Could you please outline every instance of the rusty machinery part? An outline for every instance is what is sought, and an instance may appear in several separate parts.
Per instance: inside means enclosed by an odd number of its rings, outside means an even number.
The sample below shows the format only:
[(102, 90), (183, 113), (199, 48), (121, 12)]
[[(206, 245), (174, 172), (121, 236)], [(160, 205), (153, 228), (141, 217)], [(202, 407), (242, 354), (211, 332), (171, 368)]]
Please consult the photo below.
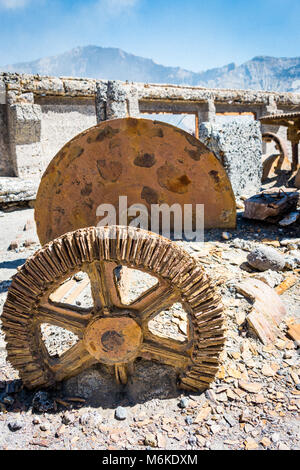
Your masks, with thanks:
[[(236, 206), (231, 184), (221, 163), (198, 139), (180, 129), (165, 123), (143, 119), (126, 118), (104, 122), (81, 133), (64, 146), (51, 162), (42, 178), (35, 205), (35, 215), (38, 234), (42, 244), (75, 229), (98, 225), (99, 221), (96, 216), (97, 207), (104, 203), (112, 204), (118, 211), (120, 195), (128, 197), (128, 208), (133, 204), (145, 204), (150, 218), (151, 205), (166, 203), (171, 206), (175, 203), (193, 205), (194, 217), (196, 204), (205, 204), (205, 227), (234, 227), (236, 223)], [(121, 223), (118, 218), (115, 223)]]
[(292, 172), (291, 163), (288, 158), (288, 153), (285, 141), (282, 138), (275, 134), (270, 132), (265, 132), (262, 136), (263, 142), (274, 142), (276, 148), (279, 152), (279, 154), (273, 154), (266, 158), (263, 163), (263, 170), (262, 181), (265, 181), (266, 179), (275, 177), (279, 175), (281, 171)]
[[(223, 309), (211, 283), (198, 261), (173, 242), (157, 234), (130, 227), (112, 226), (82, 229), (66, 234), (44, 246), (26, 262), (13, 279), (3, 311), (2, 320), (7, 346), (8, 360), (18, 371), (27, 388), (46, 387), (74, 375), (98, 362), (114, 369), (118, 382), (126, 383), (127, 375), (132, 371), (135, 358), (140, 357), (172, 366), (178, 371), (178, 385), (182, 388), (197, 390), (206, 389), (215, 376), (224, 342)], [(115, 268), (121, 265), (140, 270), (154, 276), (159, 282), (129, 305), (122, 304), (113, 273)], [(175, 303), (180, 301), (187, 314), (187, 338), (183, 342), (155, 335), (149, 330), (148, 321)], [(52, 301), (51, 295), (64, 281), (78, 271), (86, 272), (90, 279), (93, 307), (86, 309)], [(41, 324), (55, 325), (69, 330), (78, 336), (78, 342), (59, 357), (50, 356), (41, 335)]]
[(262, 116), (259, 121), (263, 124), (272, 125), (283, 126), (287, 127), (287, 139), (291, 142), (292, 146), (292, 171), (297, 173), (299, 166), (299, 153), (300, 131), (300, 111), (289, 113), (279, 113), (270, 115)]

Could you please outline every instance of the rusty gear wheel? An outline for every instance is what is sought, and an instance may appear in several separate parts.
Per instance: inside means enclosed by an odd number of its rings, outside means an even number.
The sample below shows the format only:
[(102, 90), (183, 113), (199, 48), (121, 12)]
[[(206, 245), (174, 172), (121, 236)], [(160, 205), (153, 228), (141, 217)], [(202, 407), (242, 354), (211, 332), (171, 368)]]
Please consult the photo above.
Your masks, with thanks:
[[(8, 359), (19, 372), (24, 384), (29, 388), (49, 386), (74, 375), (98, 362), (114, 368), (118, 382), (126, 383), (128, 373), (132, 372), (134, 360), (138, 357), (156, 361), (175, 367), (178, 372), (179, 386), (194, 390), (205, 389), (213, 379), (218, 369), (219, 358), (224, 342), (223, 317), (220, 301), (202, 267), (195, 259), (173, 242), (156, 234), (131, 227), (110, 226), (98, 228), (93, 227), (68, 233), (47, 244), (29, 259), (14, 277), (4, 308), (2, 318), (7, 345)], [(157, 336), (150, 331), (148, 326), (149, 320), (175, 303), (180, 301), (188, 317), (187, 340), (183, 342)], [(79, 270), (89, 275), (93, 304), (92, 308), (85, 309), (52, 301), (50, 297), (54, 290)], [(114, 275), (115, 268), (121, 265), (140, 270), (155, 277), (159, 282), (127, 306), (122, 303)], [(78, 342), (59, 357), (50, 356), (41, 336), (41, 326), (44, 322), (70, 330), (79, 337)]]

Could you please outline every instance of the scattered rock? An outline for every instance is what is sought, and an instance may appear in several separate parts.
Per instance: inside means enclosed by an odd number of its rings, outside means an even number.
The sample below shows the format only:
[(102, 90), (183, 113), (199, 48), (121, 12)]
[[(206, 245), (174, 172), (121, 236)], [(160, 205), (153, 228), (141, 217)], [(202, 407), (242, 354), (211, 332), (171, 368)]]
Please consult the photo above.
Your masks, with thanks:
[(264, 364), (262, 368), (262, 370), (261, 370), (263, 375), (269, 377), (273, 377), (276, 373), (276, 371), (271, 367), (267, 364)]
[(245, 449), (248, 450), (254, 450), (258, 448), (259, 446), (258, 444), (253, 438), (249, 437), (245, 442)]
[(69, 412), (70, 411), (66, 411), (62, 416), (62, 422), (63, 424), (68, 425), (73, 424), (75, 422), (75, 418), (74, 414)]
[(145, 436), (144, 443), (147, 446), (153, 447), (157, 447), (157, 443), (156, 436), (152, 434), (148, 434)]
[(280, 440), (280, 434), (278, 433), (273, 433), (271, 436), (271, 441), (274, 443), (278, 443)]
[(255, 275), (255, 279), (257, 279), (265, 283), (270, 287), (273, 288), (280, 284), (281, 283), (283, 279), (283, 275), (280, 273), (275, 271), (269, 270), (266, 271)]
[(36, 244), (36, 241), (33, 239), (26, 239), (24, 242), (24, 246), (27, 247), (29, 247)]
[(79, 419), (80, 424), (85, 427), (94, 428), (98, 427), (101, 422), (102, 422), (102, 418), (98, 411), (90, 410), (86, 411), (83, 411)]
[(192, 425), (193, 423), (193, 419), (189, 416), (188, 415), (185, 419), (186, 424), (188, 425)]
[(229, 240), (230, 239), (232, 235), (228, 232), (223, 232), (222, 234), (222, 238), (226, 240)]
[(76, 273), (73, 277), (73, 279), (77, 281), (78, 282), (79, 282), (85, 279), (86, 278), (86, 274), (82, 272), (80, 272)]
[(189, 402), (188, 398), (184, 397), (182, 398), (181, 398), (179, 403), (179, 407), (183, 409), (188, 407)]
[(279, 443), (278, 448), (278, 450), (286, 451), (290, 450), (290, 447), (284, 443)]
[(16, 239), (12, 241), (11, 242), (8, 248), (9, 251), (14, 251), (19, 249), (20, 245), (20, 241)]
[(125, 420), (127, 417), (127, 410), (124, 408), (120, 406), (116, 408), (115, 413), (115, 418), (118, 420)]
[(197, 443), (197, 438), (194, 436), (190, 436), (188, 440), (188, 442), (191, 446), (195, 446)]
[(45, 432), (50, 430), (50, 428), (51, 428), (49, 423), (48, 422), (44, 422), (40, 425), (40, 429), (43, 431), (45, 431)]
[(223, 416), (225, 420), (230, 426), (230, 427), (234, 427), (237, 423), (237, 422), (233, 417), (232, 415), (228, 413), (224, 413)]
[(254, 268), (260, 271), (265, 271), (269, 270), (276, 271), (283, 271), (285, 267), (286, 263), (285, 256), (283, 255), (274, 248), (268, 246), (260, 245), (250, 252), (247, 258), (248, 263)]
[(271, 442), (269, 438), (265, 437), (259, 442), (265, 447), (269, 447), (271, 444)]
[(15, 432), (23, 428), (24, 424), (21, 420), (16, 419), (8, 422), (8, 428), (13, 432)]
[(262, 388), (262, 384), (254, 382), (239, 381), (239, 387), (244, 390), (250, 393), (258, 393), (260, 392)]

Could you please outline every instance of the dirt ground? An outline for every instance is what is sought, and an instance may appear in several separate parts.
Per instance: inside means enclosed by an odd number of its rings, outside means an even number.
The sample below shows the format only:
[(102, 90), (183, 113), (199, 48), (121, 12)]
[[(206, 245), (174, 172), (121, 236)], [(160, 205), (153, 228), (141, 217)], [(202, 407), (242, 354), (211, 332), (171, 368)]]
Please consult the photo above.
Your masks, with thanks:
[[(222, 358), (222, 365), (215, 381), (207, 391), (199, 394), (182, 392), (176, 388), (176, 377), (173, 368), (143, 360), (138, 361), (127, 385), (116, 385), (112, 376), (105, 368), (98, 365), (48, 391), (27, 391), (18, 378), (18, 372), (7, 362), (4, 335), (0, 332), (0, 449), (209, 449), (213, 450), (224, 449), (300, 449), (300, 390), (299, 347), (286, 334), (286, 322), (300, 320), (299, 270), (287, 270), (277, 273), (273, 280), (273, 288), (293, 273), (298, 276), (298, 282), (281, 296), (288, 313), (281, 326), (281, 338), (269, 346), (264, 346), (248, 326), (246, 319), (253, 304), (235, 288), (241, 281), (261, 274), (247, 264), (247, 255), (258, 244), (274, 245), (279, 252), (286, 253), (296, 247), (283, 245), (282, 240), (300, 238), (300, 227), (280, 228), (274, 225), (245, 221), (239, 211), (237, 228), (224, 235), (222, 230), (208, 230), (205, 235), (205, 243), (201, 246), (191, 243), (180, 242), (192, 255), (197, 257), (214, 280), (223, 300), (227, 324), (227, 339)], [(12, 275), (39, 247), (33, 219), (33, 208), (0, 213), (0, 313), (4, 304)], [(153, 331), (180, 339), (185, 335), (185, 317), (179, 305), (172, 310), (164, 312), (152, 323)], [(48, 350), (58, 354), (74, 342), (72, 334), (47, 325), (43, 333)], [(137, 273), (128, 289), (129, 295), (134, 295), (143, 287), (144, 279)], [(89, 301), (89, 292), (83, 292), (80, 302)], [(7, 249), (14, 240), (13, 249)]]

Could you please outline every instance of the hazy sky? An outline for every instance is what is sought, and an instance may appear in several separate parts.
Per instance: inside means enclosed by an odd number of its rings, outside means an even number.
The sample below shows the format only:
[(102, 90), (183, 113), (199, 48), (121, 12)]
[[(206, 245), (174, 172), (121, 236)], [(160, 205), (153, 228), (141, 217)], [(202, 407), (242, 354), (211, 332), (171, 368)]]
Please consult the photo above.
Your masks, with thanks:
[(199, 71), (233, 62), (239, 64), (259, 55), (300, 57), (300, 0), (146, 0), (0, 0), (0, 65), (32, 60), (42, 57), (59, 54), (77, 46), (94, 45), (109, 47), (117, 47), (131, 53), (152, 59), (156, 62), (166, 65), (178, 66), (195, 71)]

